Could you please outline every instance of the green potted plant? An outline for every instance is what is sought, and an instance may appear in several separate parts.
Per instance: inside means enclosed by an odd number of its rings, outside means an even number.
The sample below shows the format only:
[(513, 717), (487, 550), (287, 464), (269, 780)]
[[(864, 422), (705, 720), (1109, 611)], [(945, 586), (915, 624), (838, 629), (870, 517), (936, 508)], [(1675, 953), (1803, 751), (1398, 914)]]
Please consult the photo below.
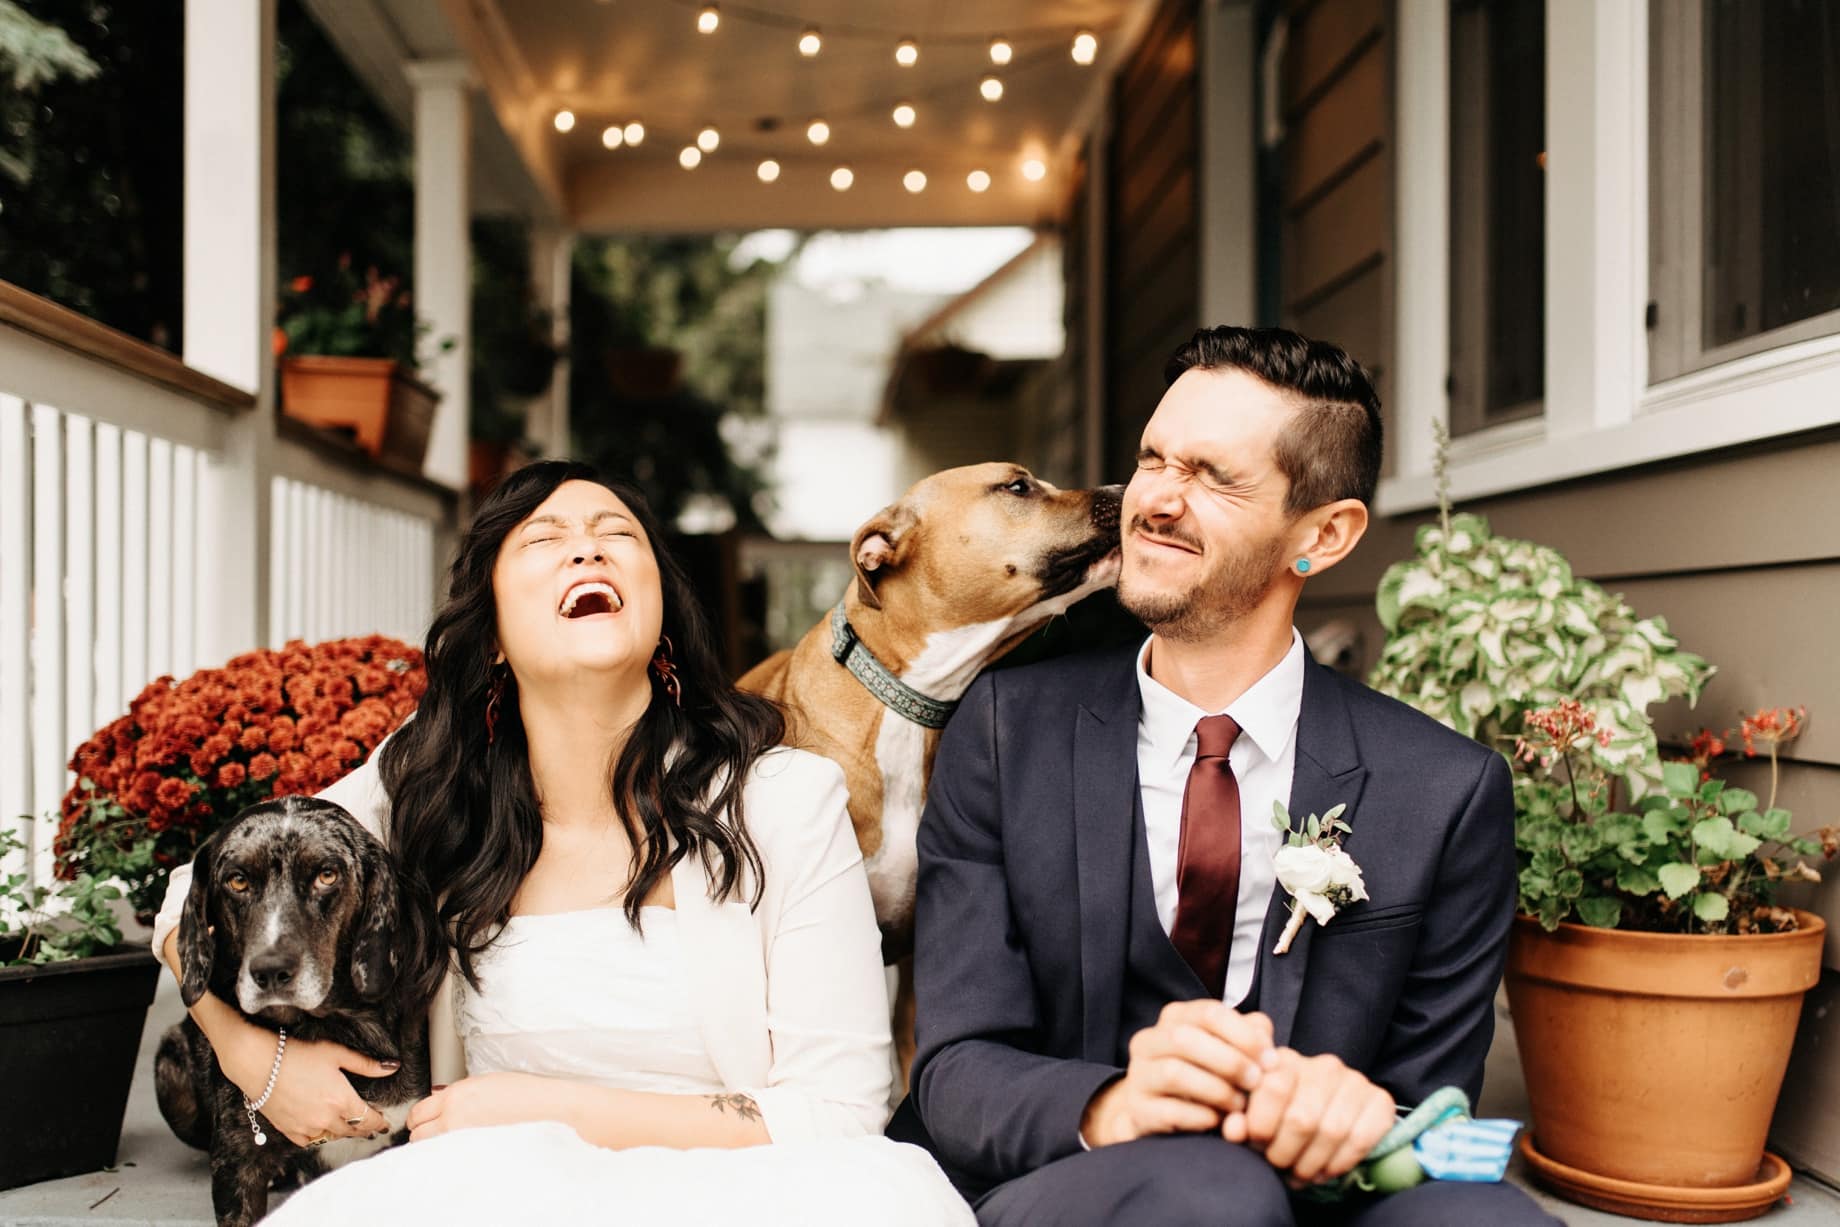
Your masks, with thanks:
[(395, 276), (381, 276), (375, 267), (367, 268), (361, 281), (353, 271), (348, 257), (342, 257), (333, 273), (320, 277), (301, 275), (290, 280), (284, 292), (276, 340), (280, 369), (283, 413), (313, 426), (351, 432), (360, 449), (419, 473), (439, 395), (417, 377), (417, 341), (426, 328), (416, 320), (409, 293)]
[[(1521, 1146), (1537, 1176), (1576, 1201), (1643, 1217), (1725, 1222), (1762, 1213), (1780, 1196), (1790, 1172), (1764, 1148), (1805, 992), (1819, 979), (1824, 925), (1817, 916), (1776, 905), (1780, 884), (1819, 876), (1806, 860), (1840, 847), (1831, 831), (1812, 841), (1792, 834), (1790, 813), (1710, 774), (1724, 752), (1723, 739), (1702, 734), (1694, 761), (1664, 762), (1647, 709), (1667, 697), (1696, 700), (1713, 669), (1681, 646), (1660, 618), (1638, 618), (1622, 600), (1574, 574), (1561, 554), (1535, 543), (1495, 537), (1479, 515), (1453, 515), (1442, 497), (1439, 519), (1418, 532), (1415, 556), (1389, 568), (1378, 589), (1378, 612), (1388, 636), (1371, 684), (1507, 754), (1513, 762), (1520, 911), (1511, 938), (1507, 985), (1534, 1120)], [(1747, 746), (1775, 754), (1800, 726), (1800, 714), (1776, 712), (1747, 719)]]
[(112, 903), (123, 894), (108, 878), (112, 867), (127, 871), (152, 859), (150, 842), (141, 840), (96, 859), (95, 868), (50, 885), (36, 883), (28, 870), (28, 844), (9, 826), (0, 829), (0, 870), (0, 1080), (13, 1104), (31, 1105), (31, 1110), (0, 1113), (0, 1189), (101, 1169), (114, 1163), (147, 1009), (153, 998), (159, 968), (146, 947), (124, 945)]

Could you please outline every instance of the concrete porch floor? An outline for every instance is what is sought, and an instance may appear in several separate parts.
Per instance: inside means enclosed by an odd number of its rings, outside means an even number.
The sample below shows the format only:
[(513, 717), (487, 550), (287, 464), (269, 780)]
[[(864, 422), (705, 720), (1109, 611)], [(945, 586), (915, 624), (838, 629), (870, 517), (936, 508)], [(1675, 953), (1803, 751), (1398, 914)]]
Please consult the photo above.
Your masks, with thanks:
[[(212, 1227), (208, 1164), (203, 1154), (180, 1143), (161, 1121), (153, 1096), (151, 1061), (160, 1034), (183, 1014), (172, 977), (164, 975), (143, 1034), (139, 1070), (130, 1095), (116, 1169), (0, 1192), (0, 1227), (67, 1227), (74, 1224), (114, 1227)], [(1512, 1028), (1503, 1016), (1490, 1057), (1482, 1108), (1489, 1115), (1526, 1119), (1527, 1111)], [(1840, 1193), (1809, 1178), (1797, 1176), (1787, 1202), (1757, 1221), (1769, 1227), (1813, 1227), (1840, 1224)], [(1530, 1186), (1534, 1196), (1553, 1214), (1572, 1227), (1610, 1227), (1635, 1221), (1571, 1205)], [(1528, 1184), (1518, 1160), (1510, 1178), (1524, 1186)]]

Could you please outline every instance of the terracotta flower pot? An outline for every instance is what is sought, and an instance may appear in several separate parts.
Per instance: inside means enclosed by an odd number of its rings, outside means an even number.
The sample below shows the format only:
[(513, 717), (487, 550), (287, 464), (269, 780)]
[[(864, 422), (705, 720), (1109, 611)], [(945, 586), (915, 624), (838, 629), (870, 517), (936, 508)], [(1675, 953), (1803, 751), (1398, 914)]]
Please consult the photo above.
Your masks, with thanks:
[(374, 457), (386, 457), (419, 472), (424, 459), (438, 394), (391, 359), (311, 356), (285, 357), (281, 363), (282, 410), (292, 417), (323, 428), (350, 430), (359, 446)]
[[(1681, 1189), (1726, 1189), (1758, 1182), (1767, 1134), (1792, 1048), (1804, 994), (1819, 980), (1825, 925), (1819, 917), (1798, 911), (1799, 930), (1784, 934), (1741, 936), (1658, 934), (1566, 925), (1548, 934), (1529, 916), (1515, 919), (1506, 980), (1533, 1118), (1532, 1144), (1546, 1159), (1606, 1181)], [(1715, 1218), (1655, 1214), (1681, 1221), (1726, 1221)]]

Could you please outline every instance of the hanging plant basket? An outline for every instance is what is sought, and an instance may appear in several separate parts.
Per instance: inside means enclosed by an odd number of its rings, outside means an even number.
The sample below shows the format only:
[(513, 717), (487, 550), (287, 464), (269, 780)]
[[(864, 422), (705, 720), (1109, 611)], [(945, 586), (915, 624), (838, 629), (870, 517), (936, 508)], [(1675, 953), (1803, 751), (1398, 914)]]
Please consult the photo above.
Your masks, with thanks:
[(282, 409), (289, 416), (320, 428), (347, 431), (369, 455), (420, 472), (439, 395), (395, 360), (378, 358), (293, 356), (281, 360)]

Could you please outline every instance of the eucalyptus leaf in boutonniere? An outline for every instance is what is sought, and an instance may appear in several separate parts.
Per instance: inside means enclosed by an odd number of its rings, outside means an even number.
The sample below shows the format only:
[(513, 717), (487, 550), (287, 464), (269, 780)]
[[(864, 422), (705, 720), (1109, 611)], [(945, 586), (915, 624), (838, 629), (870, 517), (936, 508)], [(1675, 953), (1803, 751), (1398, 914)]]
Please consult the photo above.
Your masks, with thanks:
[(1343, 907), (1368, 898), (1359, 866), (1340, 844), (1352, 828), (1341, 819), (1347, 805), (1338, 804), (1322, 816), (1310, 815), (1299, 831), (1282, 802), (1274, 802), (1273, 826), (1286, 836), (1287, 842), (1274, 856), (1274, 865), (1279, 883), (1291, 897), (1291, 916), (1272, 953), (1285, 955), (1308, 917), (1326, 926)]

